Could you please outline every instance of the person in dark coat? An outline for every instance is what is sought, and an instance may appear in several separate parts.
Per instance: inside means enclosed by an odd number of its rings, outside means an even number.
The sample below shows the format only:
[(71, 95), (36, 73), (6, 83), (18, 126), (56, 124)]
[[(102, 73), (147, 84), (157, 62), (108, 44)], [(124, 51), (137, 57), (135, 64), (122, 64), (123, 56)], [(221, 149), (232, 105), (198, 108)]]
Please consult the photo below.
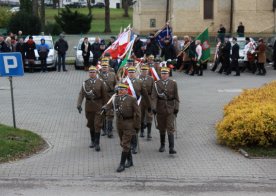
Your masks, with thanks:
[(243, 26), (242, 22), (240, 22), (238, 28), (237, 29), (237, 33), (238, 37), (244, 37), (244, 33), (245, 29), (244, 24)]
[(22, 57), (23, 63), (24, 65), (25, 61), (25, 50), (26, 46), (24, 42), (23, 38), (20, 38), (16, 45), (15, 50), (16, 48), (16, 52), (20, 52)]
[(233, 69), (235, 68), (236, 74), (236, 76), (240, 76), (240, 72), (238, 60), (239, 58), (239, 45), (237, 43), (237, 38), (233, 37), (233, 42), (232, 40), (233, 44), (232, 48), (231, 61), (232, 59), (231, 64), (231, 66), (229, 66), (226, 74), (229, 75), (230, 75)]
[(97, 37), (91, 47), (91, 50), (93, 54), (93, 59), (92, 64), (93, 66), (97, 66), (99, 60), (101, 55), (100, 48), (100, 39), (101, 38)]
[(110, 42), (108, 43), (106, 47), (108, 48), (110, 46), (116, 41), (116, 37), (115, 36), (111, 36), (110, 38)]
[(67, 71), (65, 67), (65, 61), (66, 53), (69, 47), (67, 42), (64, 38), (64, 35), (62, 34), (60, 34), (60, 38), (59, 39), (55, 44), (54, 48), (58, 53), (58, 70), (60, 73), (61, 67), (62, 65), (63, 71), (67, 72), (65, 71)]
[(225, 38), (225, 42), (222, 44), (221, 51), (221, 55), (222, 65), (218, 73), (227, 72), (228, 69), (230, 65), (230, 58), (231, 48), (231, 44), (229, 40), (229, 38)]
[(155, 58), (159, 53), (159, 49), (157, 45), (154, 40), (155, 39), (151, 39), (149, 36), (146, 42), (147, 46), (146, 44), (146, 50), (145, 52), (146, 56), (153, 55)]
[(4, 37), (2, 36), (0, 36), (0, 53), (9, 52), (11, 52), (10, 48), (8, 46), (5, 41)]
[(137, 36), (134, 42), (133, 48), (133, 52), (136, 57), (138, 58), (142, 58), (144, 56), (144, 52), (141, 51), (141, 49), (144, 45), (144, 42), (140, 40), (140, 38), (141, 37)]
[(87, 71), (88, 71), (89, 66), (89, 62), (91, 49), (91, 44), (89, 42), (87, 37), (85, 37), (82, 44), (81, 45), (82, 54), (84, 62), (84, 70)]
[(225, 27), (221, 24), (220, 23), (220, 27), (217, 33), (218, 33), (218, 36), (223, 43), (224, 41), (226, 31)]
[(162, 48), (161, 57), (164, 57), (164, 59), (166, 62), (169, 58), (170, 59), (172, 60), (176, 58), (176, 54), (174, 46), (171, 44), (169, 38), (165, 38), (164, 43), (164, 47)]
[(36, 49), (36, 45), (34, 41), (33, 42), (33, 37), (31, 36), (29, 36), (29, 38), (27, 42), (26, 43), (26, 57), (29, 67), (29, 71), (31, 72), (35, 71), (33, 69), (35, 58), (35, 54), (34, 50)]

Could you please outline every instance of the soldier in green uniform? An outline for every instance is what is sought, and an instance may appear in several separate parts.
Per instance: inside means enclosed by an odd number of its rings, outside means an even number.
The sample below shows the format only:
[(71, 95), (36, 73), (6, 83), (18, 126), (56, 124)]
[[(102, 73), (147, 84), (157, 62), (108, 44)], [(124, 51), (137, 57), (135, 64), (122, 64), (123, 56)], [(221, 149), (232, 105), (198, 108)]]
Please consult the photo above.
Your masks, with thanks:
[[(116, 85), (116, 77), (114, 72), (110, 72), (109, 69), (110, 69), (109, 64), (109, 63), (104, 61), (101, 65), (102, 67), (102, 68), (98, 73), (99, 78), (104, 82), (106, 88), (108, 99), (108, 101), (115, 92), (114, 90)], [(113, 128), (114, 110), (110, 110), (106, 115), (105, 119), (103, 123), (103, 131), (102, 136), (104, 136), (107, 134), (109, 138), (112, 138), (113, 136), (112, 130)]]
[[(140, 137), (144, 137), (144, 128), (147, 128), (147, 138), (149, 141), (152, 137), (151, 135), (152, 119), (152, 114), (151, 110), (149, 113), (148, 109), (149, 107), (146, 102), (146, 101), (147, 100), (142, 98), (141, 103), (141, 128)], [(146, 64), (141, 66), (141, 73), (139, 77), (140, 80), (142, 80), (143, 86), (146, 88), (149, 98), (151, 98), (152, 90), (153, 90), (154, 80), (148, 73), (149, 68)]]
[(169, 154), (175, 154), (176, 152), (174, 149), (174, 140), (175, 124), (174, 124), (176, 116), (179, 110), (179, 99), (177, 85), (175, 81), (169, 79), (169, 68), (163, 67), (161, 70), (161, 80), (155, 82), (152, 94), (152, 112), (156, 115), (157, 119), (157, 127), (160, 132), (160, 141), (161, 145), (158, 152), (165, 152), (165, 137), (166, 132), (168, 133), (169, 149)]
[[(136, 130), (139, 130), (140, 126), (140, 110), (136, 99), (128, 94), (128, 85), (122, 83), (117, 86), (118, 91), (118, 95), (117, 95), (104, 106), (102, 110), (106, 113), (110, 109), (114, 108), (116, 116), (116, 122), (118, 133), (120, 140), (120, 144), (122, 148), (121, 160), (117, 172), (121, 172), (130, 167), (133, 166), (133, 161), (131, 152), (130, 147), (132, 136), (136, 135)], [(127, 159), (127, 163), (125, 163)]]
[[(140, 107), (141, 110), (141, 104), (138, 103), (141, 103), (143, 99), (143, 101), (147, 107), (150, 112), (151, 108), (151, 104), (150, 99), (148, 95), (147, 91), (143, 83), (140, 79), (136, 78), (136, 68), (134, 67), (129, 67), (128, 70), (128, 78), (129, 78), (135, 92), (135, 94), (138, 104)], [(137, 136), (138, 135), (134, 135), (131, 142), (132, 153), (135, 154), (137, 154)], [(139, 130), (138, 130), (137, 134), (138, 134)]]
[(85, 113), (87, 120), (87, 126), (90, 130), (91, 142), (90, 148), (96, 147), (95, 148), (96, 151), (100, 151), (100, 133), (102, 126), (102, 119), (103, 121), (101, 114), (100, 114), (102, 106), (108, 101), (107, 98), (107, 92), (103, 81), (97, 78), (97, 68), (93, 66), (92, 65), (89, 69), (89, 79), (83, 82), (83, 84), (80, 91), (77, 103), (77, 108), (80, 114), (82, 110), (81, 106), (84, 98), (86, 99), (85, 104)]

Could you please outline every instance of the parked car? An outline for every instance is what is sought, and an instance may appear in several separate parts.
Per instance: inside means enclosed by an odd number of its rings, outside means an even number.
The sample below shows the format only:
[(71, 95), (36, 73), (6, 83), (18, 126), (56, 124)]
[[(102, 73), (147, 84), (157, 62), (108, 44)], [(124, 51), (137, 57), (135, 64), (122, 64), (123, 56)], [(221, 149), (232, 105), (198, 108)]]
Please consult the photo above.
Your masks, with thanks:
[(266, 54), (267, 62), (272, 62), (273, 60), (273, 50), (274, 44), (276, 40), (276, 37), (269, 37), (266, 42), (266, 47), (267, 45), (266, 50)]
[(105, 4), (101, 2), (98, 2), (94, 4), (93, 3), (92, 8), (104, 8), (105, 6)]
[(12, 13), (15, 13), (20, 11), (20, 7), (14, 7), (10, 9), (11, 14)]
[[(52, 36), (35, 35), (33, 36), (32, 36), (34, 41), (36, 45), (37, 48), (41, 43), (41, 38), (43, 38), (45, 39), (45, 43), (49, 46), (49, 51), (48, 56), (46, 60), (47, 68), (51, 68), (55, 69), (56, 65), (57, 57), (57, 55), (54, 49), (54, 45)], [(41, 68), (41, 62), (39, 59), (39, 55), (37, 49), (35, 49), (35, 61), (34, 68)], [(28, 61), (26, 58), (25, 62), (26, 66), (24, 67), (28, 68)], [(25, 39), (25, 42), (27, 42), (29, 38), (29, 36), (28, 35)]]
[(67, 6), (71, 8), (80, 8), (88, 6), (87, 5), (87, 3), (85, 2), (73, 2), (67, 5)]
[[(81, 48), (81, 44), (83, 43), (84, 38), (81, 38), (78, 43), (78, 45), (73, 48), (76, 50), (75, 57), (75, 69), (79, 69), (84, 67), (83, 60), (82, 52)], [(96, 38), (94, 37), (88, 37), (88, 41), (89, 41), (91, 45), (92, 44), (94, 43)], [(93, 59), (93, 55), (91, 51), (90, 53), (90, 57), (89, 62), (91, 62), (92, 64)]]

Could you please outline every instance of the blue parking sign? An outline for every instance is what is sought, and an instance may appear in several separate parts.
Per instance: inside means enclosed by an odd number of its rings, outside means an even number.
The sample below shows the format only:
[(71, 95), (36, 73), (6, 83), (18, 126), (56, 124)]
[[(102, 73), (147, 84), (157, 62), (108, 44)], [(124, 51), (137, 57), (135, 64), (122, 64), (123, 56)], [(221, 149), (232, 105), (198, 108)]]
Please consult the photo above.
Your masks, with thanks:
[(24, 75), (24, 71), (23, 66), (22, 56), (20, 52), (11, 52), (9, 53), (0, 53), (0, 76), (22, 76)]

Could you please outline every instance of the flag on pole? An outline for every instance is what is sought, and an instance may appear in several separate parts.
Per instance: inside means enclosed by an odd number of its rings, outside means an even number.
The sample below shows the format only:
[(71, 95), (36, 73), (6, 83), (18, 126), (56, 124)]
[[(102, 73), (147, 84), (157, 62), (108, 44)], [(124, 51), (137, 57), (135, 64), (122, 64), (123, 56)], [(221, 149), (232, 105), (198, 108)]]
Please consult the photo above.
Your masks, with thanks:
[(154, 81), (156, 81), (160, 80), (160, 78), (156, 71), (157, 70), (153, 67), (150, 67), (150, 71), (152, 78), (153, 76)]
[(121, 33), (115, 42), (104, 51), (103, 55), (108, 52), (109, 52), (112, 58), (113, 59), (122, 58), (127, 52), (127, 51), (129, 48), (130, 47), (129, 44), (133, 39), (134, 35), (131, 30), (132, 29), (127, 29), (127, 30)]
[(210, 57), (210, 48), (209, 37), (208, 28), (206, 28), (202, 33), (197, 36), (195, 40), (200, 40), (201, 42), (202, 50), (202, 54), (201, 61), (204, 62), (208, 61)]
[(169, 38), (171, 43), (172, 43), (172, 36), (173, 38), (172, 28), (168, 25), (170, 24), (166, 24), (165, 27), (164, 27), (155, 34), (155, 39), (161, 49), (162, 48), (164, 47), (164, 42), (163, 42), (165, 38)]

